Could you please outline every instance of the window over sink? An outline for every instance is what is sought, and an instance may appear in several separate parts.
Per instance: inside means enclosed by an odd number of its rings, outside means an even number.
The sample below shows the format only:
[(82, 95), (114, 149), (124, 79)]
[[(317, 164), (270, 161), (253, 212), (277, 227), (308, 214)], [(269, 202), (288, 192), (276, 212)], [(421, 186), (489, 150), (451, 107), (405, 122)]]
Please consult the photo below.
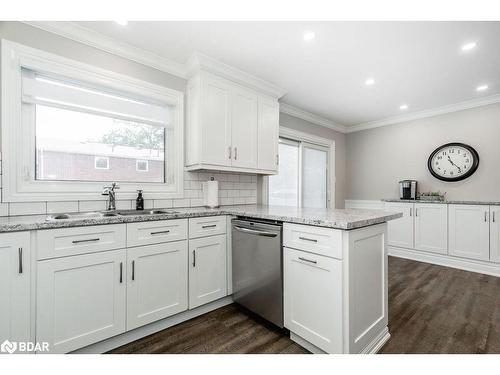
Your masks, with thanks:
[(152, 198), (177, 198), (183, 195), (183, 96), (181, 92), (125, 76), (7, 41), (2, 42), (2, 77), (6, 77), (2, 90), (2, 115), (3, 201), (34, 201), (99, 199), (103, 184), (115, 181), (121, 184), (120, 196), (126, 199), (134, 198), (137, 189), (145, 189)]

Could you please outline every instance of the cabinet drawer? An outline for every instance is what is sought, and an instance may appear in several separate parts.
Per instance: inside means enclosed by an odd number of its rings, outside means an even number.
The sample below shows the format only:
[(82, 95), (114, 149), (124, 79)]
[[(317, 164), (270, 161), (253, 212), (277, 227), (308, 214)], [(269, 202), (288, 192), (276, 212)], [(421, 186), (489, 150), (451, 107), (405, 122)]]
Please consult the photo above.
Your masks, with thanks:
[(196, 238), (214, 235), (225, 234), (226, 232), (226, 216), (213, 216), (209, 217), (205, 217), (195, 218), (189, 219), (189, 238)]
[(126, 244), (126, 229), (125, 224), (116, 224), (112, 225), (106, 225), (82, 227), (64, 228), (49, 230), (41, 230), (37, 231), (37, 259), (39, 260), (81, 254), (124, 248)]
[(342, 259), (342, 231), (334, 229), (285, 223), (284, 226), (284, 237), (283, 242), (285, 247), (303, 250), (309, 252), (339, 259)]
[(178, 219), (174, 220), (153, 221), (127, 224), (127, 247), (154, 244), (182, 240), (187, 239), (187, 219)]

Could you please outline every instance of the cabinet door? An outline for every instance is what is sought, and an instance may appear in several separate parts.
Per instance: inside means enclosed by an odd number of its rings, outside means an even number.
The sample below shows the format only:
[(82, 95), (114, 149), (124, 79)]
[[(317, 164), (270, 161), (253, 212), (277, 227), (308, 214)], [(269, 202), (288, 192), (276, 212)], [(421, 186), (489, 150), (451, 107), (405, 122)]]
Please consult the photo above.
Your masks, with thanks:
[(415, 249), (425, 251), (442, 254), (447, 254), (447, 239), (448, 235), (447, 210), (447, 204), (419, 203), (415, 205), (415, 214), (414, 218), (415, 222)]
[(199, 129), (203, 134), (201, 138), (202, 144), (201, 162), (214, 165), (227, 166), (231, 166), (231, 137), (230, 86), (224, 81), (207, 75), (204, 79), (202, 100), (203, 114), (201, 117), (201, 129)]
[(128, 249), (127, 258), (128, 265), (127, 278), (127, 331), (187, 310), (188, 294), (187, 240), (169, 243), (152, 245)]
[(218, 235), (209, 237), (190, 240), (189, 243), (189, 308), (191, 309), (226, 296), (227, 292), (226, 265), (226, 235)]
[(408, 248), (413, 248), (414, 244), (414, 219), (413, 221), (414, 209), (414, 203), (385, 203), (385, 211), (401, 212), (403, 213), (403, 217), (388, 222), (388, 239), (387, 244), (390, 246), (394, 246)]
[(279, 104), (277, 100), (274, 100), (260, 97), (258, 101), (258, 169), (268, 170), (277, 172), (278, 168), (278, 152), (279, 130)]
[(257, 136), (258, 130), (257, 126), (258, 114), (257, 96), (251, 92), (235, 86), (232, 91), (231, 110), (232, 139), (233, 151), (232, 166), (246, 168), (257, 168)]
[(449, 205), (449, 254), (454, 256), (480, 260), (489, 260), (489, 206), (477, 205)]
[(328, 353), (343, 353), (342, 318), (342, 261), (293, 249), (285, 248), (284, 263), (284, 326), (294, 333)]
[(0, 234), (0, 343), (5, 340), (16, 341), (30, 341), (30, 261), (30, 232), (20, 232), (18, 233), (12, 233)]
[(126, 310), (126, 274), (125, 270), (126, 250), (110, 251), (39, 261), (37, 267), (37, 316), (36, 320), (37, 340), (49, 342), (50, 353), (63, 353), (72, 351), (119, 334), (125, 332)]
[(500, 206), (490, 206), (490, 260), (494, 262), (500, 263)]

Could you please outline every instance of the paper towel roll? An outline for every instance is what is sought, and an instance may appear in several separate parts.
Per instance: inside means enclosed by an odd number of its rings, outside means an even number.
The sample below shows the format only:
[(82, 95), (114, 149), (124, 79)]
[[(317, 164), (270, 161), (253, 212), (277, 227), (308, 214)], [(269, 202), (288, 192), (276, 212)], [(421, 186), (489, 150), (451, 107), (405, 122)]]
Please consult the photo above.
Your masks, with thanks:
[(204, 205), (210, 208), (214, 208), (219, 206), (218, 187), (218, 181), (212, 181), (214, 180), (211, 181), (203, 182), (202, 186), (203, 188)]

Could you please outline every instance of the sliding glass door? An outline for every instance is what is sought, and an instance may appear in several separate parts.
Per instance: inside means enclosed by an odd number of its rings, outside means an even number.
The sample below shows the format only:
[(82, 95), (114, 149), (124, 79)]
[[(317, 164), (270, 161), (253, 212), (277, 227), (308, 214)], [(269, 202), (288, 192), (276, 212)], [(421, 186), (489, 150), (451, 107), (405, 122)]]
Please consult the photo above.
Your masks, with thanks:
[(277, 205), (301, 207), (324, 208), (328, 207), (329, 188), (328, 183), (328, 169), (329, 151), (326, 147), (313, 144), (284, 138), (280, 138), (279, 151), (279, 174), (274, 176), (269, 176), (269, 199), (268, 201), (270, 205)]

